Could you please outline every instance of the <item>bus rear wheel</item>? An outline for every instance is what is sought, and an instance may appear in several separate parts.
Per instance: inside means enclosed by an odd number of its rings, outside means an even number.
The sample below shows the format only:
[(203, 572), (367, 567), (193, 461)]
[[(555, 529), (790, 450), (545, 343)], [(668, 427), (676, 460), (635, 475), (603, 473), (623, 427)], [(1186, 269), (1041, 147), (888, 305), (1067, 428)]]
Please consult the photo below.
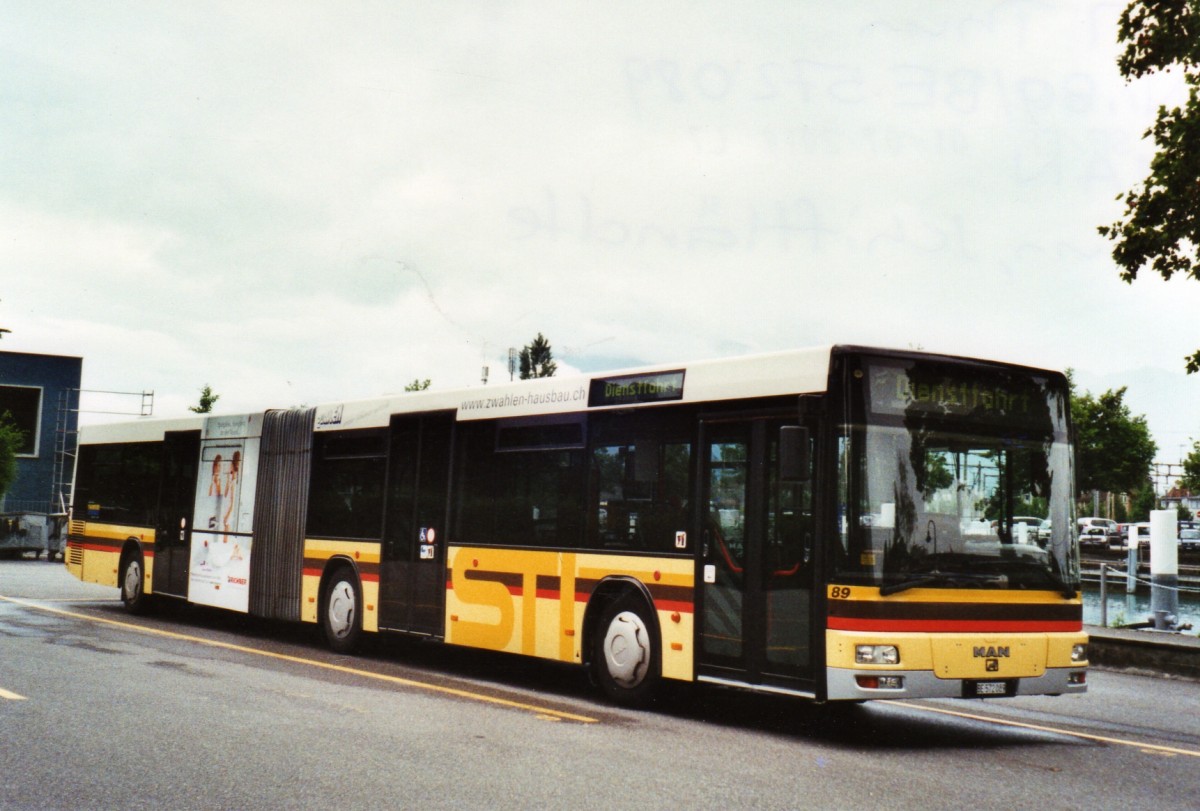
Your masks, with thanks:
[(338, 653), (351, 653), (357, 647), (362, 632), (361, 601), (358, 579), (350, 568), (341, 565), (331, 576), (327, 584), (321, 606), (321, 625), (327, 643), (331, 650)]
[(144, 563), (142, 553), (134, 552), (124, 560), (120, 576), (121, 598), (127, 611), (133, 614), (143, 614), (149, 609), (150, 596), (145, 592), (144, 583)]
[(659, 646), (651, 613), (644, 600), (634, 594), (628, 593), (616, 599), (604, 610), (594, 637), (592, 664), (594, 677), (606, 695), (616, 703), (632, 707), (646, 706), (654, 697), (660, 683), (661, 665)]

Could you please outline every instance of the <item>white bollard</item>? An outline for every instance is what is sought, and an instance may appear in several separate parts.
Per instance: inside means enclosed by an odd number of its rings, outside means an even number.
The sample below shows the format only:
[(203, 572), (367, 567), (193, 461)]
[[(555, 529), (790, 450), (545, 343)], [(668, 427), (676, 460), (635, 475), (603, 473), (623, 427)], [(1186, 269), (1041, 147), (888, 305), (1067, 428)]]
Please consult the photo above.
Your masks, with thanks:
[(1138, 571), (1138, 537), (1136, 524), (1130, 523), (1127, 528), (1127, 568), (1126, 587), (1127, 595), (1136, 593), (1136, 578)]
[(1178, 623), (1178, 531), (1177, 514), (1175, 510), (1156, 510), (1150, 512), (1150, 564), (1152, 588), (1151, 605), (1156, 630), (1175, 630)]

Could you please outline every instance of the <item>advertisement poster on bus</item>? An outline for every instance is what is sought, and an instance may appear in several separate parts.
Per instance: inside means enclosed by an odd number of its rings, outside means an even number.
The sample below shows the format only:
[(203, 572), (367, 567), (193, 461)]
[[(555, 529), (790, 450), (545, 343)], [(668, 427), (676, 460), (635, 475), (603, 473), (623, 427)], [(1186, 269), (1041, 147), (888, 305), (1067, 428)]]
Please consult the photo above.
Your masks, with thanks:
[(200, 470), (195, 498), (188, 599), (196, 603), (246, 612), (249, 606), (249, 582), (255, 490), (262, 417), (251, 416), (211, 417), (206, 420), (201, 445)]

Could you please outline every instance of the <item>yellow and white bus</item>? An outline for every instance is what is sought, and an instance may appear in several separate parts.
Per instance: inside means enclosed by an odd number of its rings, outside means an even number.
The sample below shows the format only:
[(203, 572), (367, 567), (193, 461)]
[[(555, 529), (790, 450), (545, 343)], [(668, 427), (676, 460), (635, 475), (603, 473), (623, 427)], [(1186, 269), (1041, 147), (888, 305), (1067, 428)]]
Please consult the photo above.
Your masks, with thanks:
[[(1087, 638), (1083, 632), (1067, 385), (1062, 374), (999, 363), (845, 345), (447, 392), (429, 391), (301, 409), (90, 426), (81, 429), (66, 565), (81, 580), (116, 586), (132, 612), (167, 597), (265, 617), (319, 624), (333, 649), (349, 652), (364, 633), (384, 631), (580, 664), (616, 702), (643, 703), (665, 679), (803, 696), (819, 701), (1076, 693), (1086, 690)], [(1027, 531), (1030, 518), (1049, 519), (1049, 537)]]

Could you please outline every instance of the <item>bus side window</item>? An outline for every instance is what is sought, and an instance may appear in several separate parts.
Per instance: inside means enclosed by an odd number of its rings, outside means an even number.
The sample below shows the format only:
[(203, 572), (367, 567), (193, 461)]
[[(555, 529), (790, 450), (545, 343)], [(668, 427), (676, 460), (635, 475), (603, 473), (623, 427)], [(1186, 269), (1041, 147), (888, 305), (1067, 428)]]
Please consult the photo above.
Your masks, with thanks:
[(386, 434), (382, 430), (318, 433), (315, 438), (308, 515), (308, 534), (321, 537), (380, 539), (382, 532), (383, 500), (386, 460)]
[(554, 448), (538, 449), (531, 443), (523, 447), (510, 449), (497, 442), (495, 425), (479, 424), (466, 427), (461, 431), (459, 465), (456, 491), (457, 541), (467, 543), (499, 543), (517, 546), (575, 548), (579, 546), (583, 522), (582, 507), (583, 451), (575, 449)]
[(598, 427), (601, 439), (594, 444), (590, 453), (587, 545), (596, 549), (626, 549), (661, 552), (683, 551), (677, 544), (677, 537), (687, 529), (687, 502), (692, 453), (691, 443), (665, 439), (658, 421), (638, 420), (623, 424), (618, 417)]
[[(771, 452), (772, 462), (768, 470), (768, 572), (793, 572), (811, 562), (814, 535), (811, 468), (813, 455), (811, 433), (803, 429), (796, 431), (794, 426), (782, 426), (780, 432), (778, 442), (773, 444)], [(804, 447), (787, 447), (788, 442), (802, 442)]]
[(141, 442), (104, 445), (86, 445), (80, 448), (78, 469), (74, 498), (77, 518), (106, 523), (116, 523), (134, 526), (148, 526), (154, 522), (153, 513), (157, 505), (157, 494), (163, 444), (156, 442)]

